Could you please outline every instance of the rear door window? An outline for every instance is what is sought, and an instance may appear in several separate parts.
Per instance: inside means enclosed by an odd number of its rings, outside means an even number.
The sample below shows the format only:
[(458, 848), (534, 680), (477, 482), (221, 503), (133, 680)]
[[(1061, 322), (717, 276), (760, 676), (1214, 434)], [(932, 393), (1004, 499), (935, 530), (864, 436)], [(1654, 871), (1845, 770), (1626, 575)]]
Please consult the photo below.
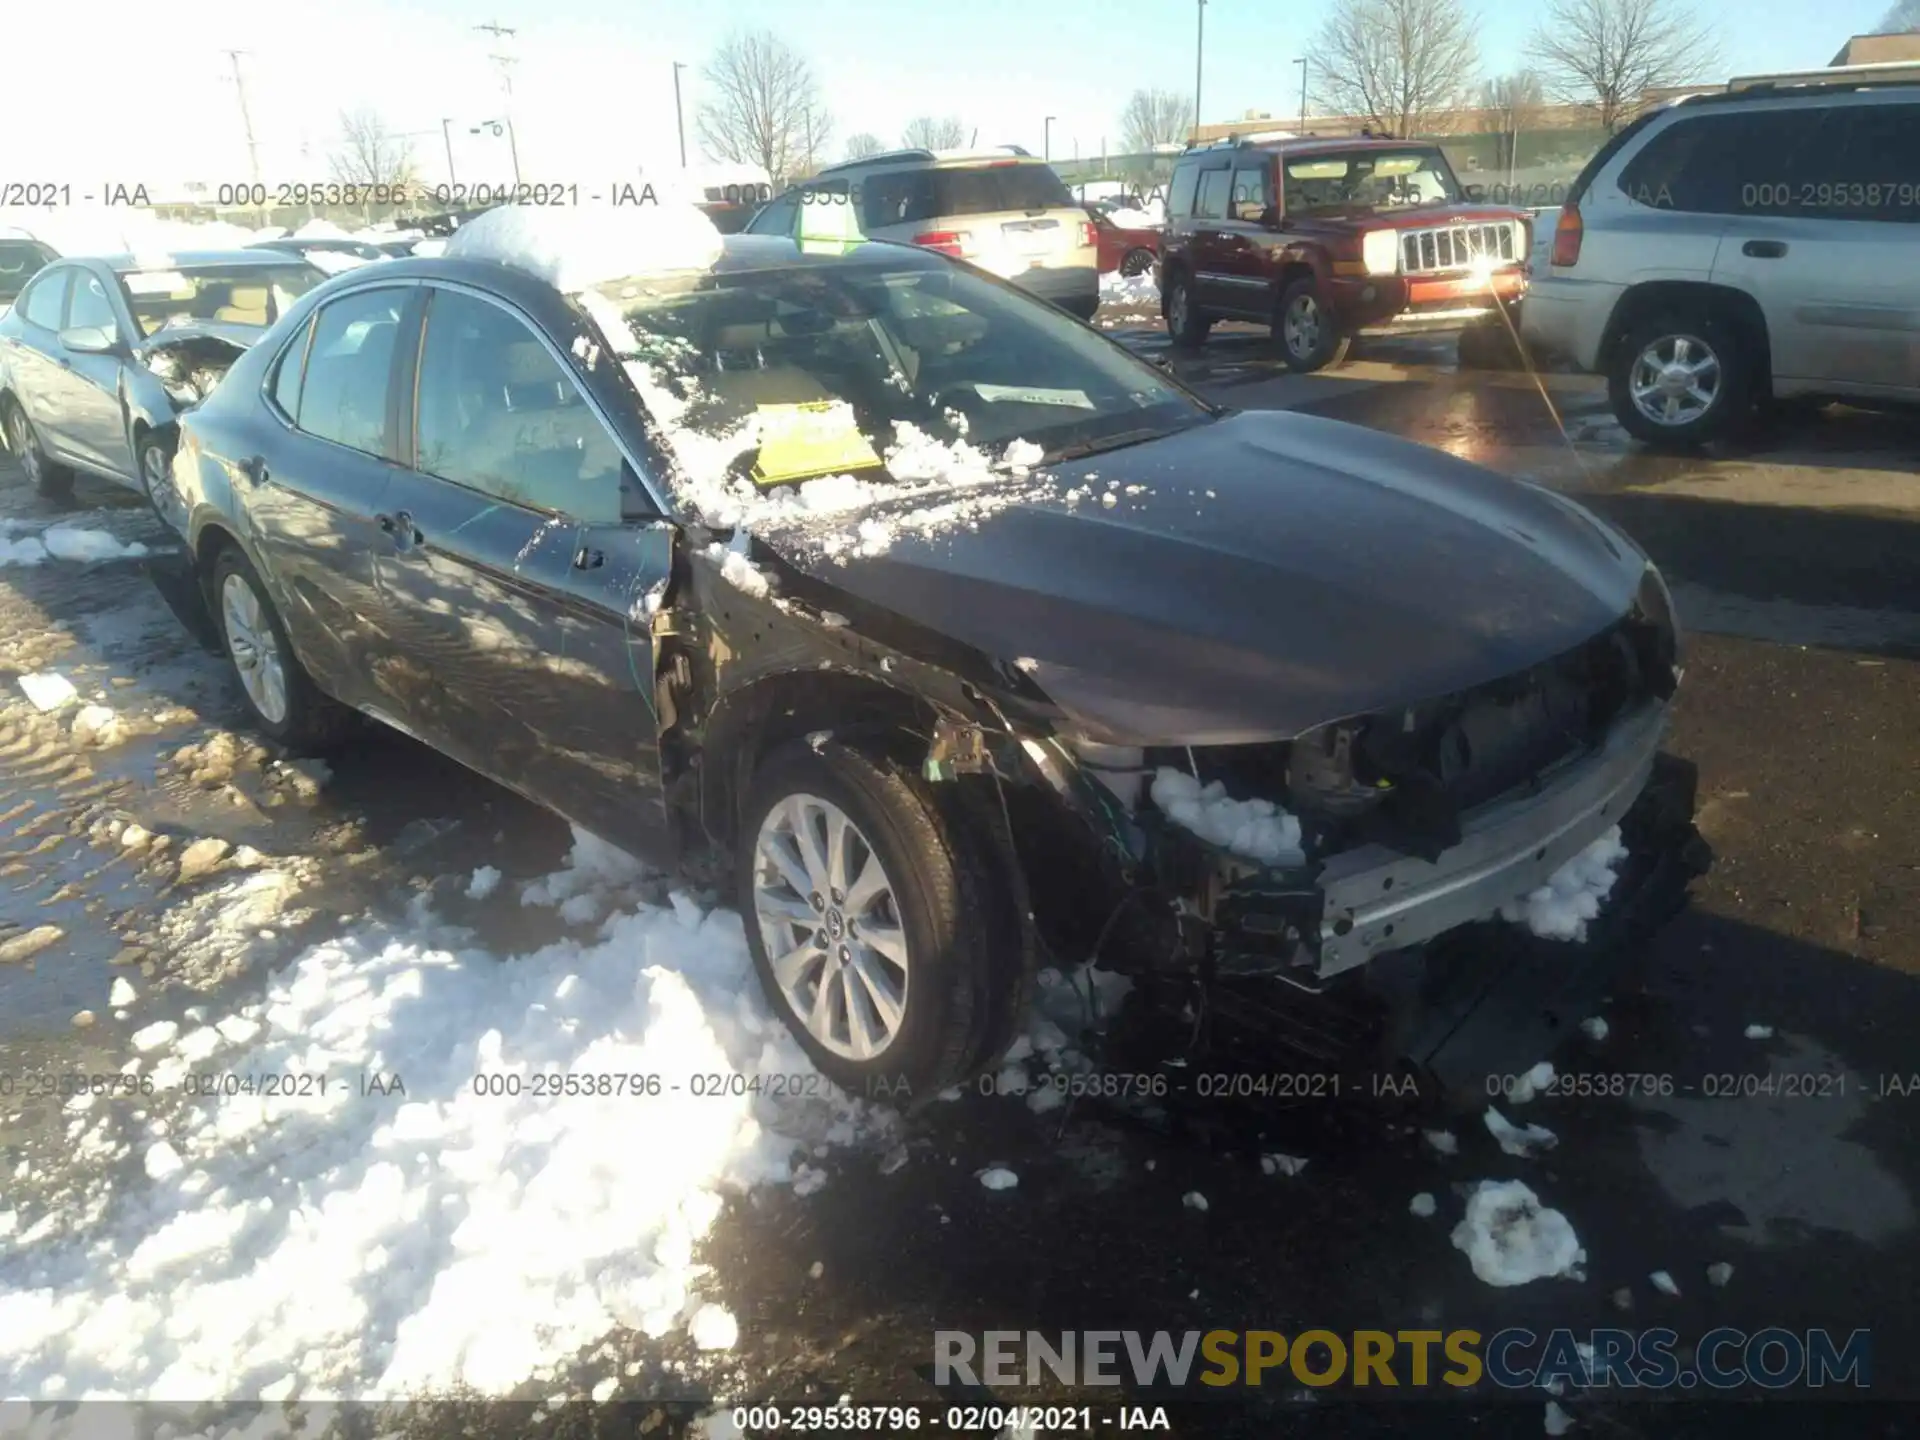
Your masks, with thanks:
[(1680, 119), (1656, 135), (1622, 168), (1618, 186), (1630, 200), (1655, 208), (1705, 214), (1762, 214), (1789, 215), (1822, 213), (1814, 194), (1819, 183), (1831, 180), (1831, 157), (1825, 150), (1834, 142), (1827, 110), (1799, 107), (1702, 115)]
[(932, 172), (927, 169), (879, 174), (856, 181), (863, 227), (869, 230), (896, 225), (918, 223), (931, 219), (937, 214)]
[(401, 314), (409, 290), (389, 287), (356, 292), (325, 305), (317, 315), (296, 412), (297, 426), (307, 433), (377, 457), (391, 456), (387, 433), (388, 396)]
[(1223, 168), (1206, 172), (1201, 178), (1195, 213), (1197, 217), (1211, 219), (1225, 219), (1227, 215), (1231, 183), (1231, 173)]
[(1264, 167), (1236, 169), (1233, 173), (1231, 195), (1232, 218), (1249, 223), (1259, 223), (1270, 202), (1267, 172)]

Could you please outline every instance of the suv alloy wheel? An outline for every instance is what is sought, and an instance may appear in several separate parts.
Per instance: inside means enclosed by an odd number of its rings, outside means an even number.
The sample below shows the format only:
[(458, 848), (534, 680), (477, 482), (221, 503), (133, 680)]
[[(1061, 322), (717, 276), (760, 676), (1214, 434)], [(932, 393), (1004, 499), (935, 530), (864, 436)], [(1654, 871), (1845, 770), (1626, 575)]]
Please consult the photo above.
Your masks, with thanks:
[(1617, 419), (1630, 434), (1651, 446), (1687, 448), (1729, 435), (1750, 416), (1753, 400), (1753, 367), (1739, 336), (1719, 317), (1704, 309), (1656, 315), (1632, 324), (1616, 343), (1608, 369), (1609, 398)]
[(1322, 300), (1318, 280), (1305, 276), (1287, 287), (1278, 305), (1274, 334), (1279, 343), (1283, 359), (1289, 369), (1301, 373), (1313, 372), (1342, 362), (1351, 346), (1351, 337), (1341, 331), (1338, 321)]

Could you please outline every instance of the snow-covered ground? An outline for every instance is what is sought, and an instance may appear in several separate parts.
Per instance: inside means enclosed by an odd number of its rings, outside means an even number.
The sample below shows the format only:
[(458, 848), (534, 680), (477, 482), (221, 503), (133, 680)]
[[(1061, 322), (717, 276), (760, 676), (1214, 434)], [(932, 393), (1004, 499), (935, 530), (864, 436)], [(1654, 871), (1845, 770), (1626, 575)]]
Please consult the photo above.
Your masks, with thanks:
[[(524, 903), (562, 906), (575, 922), (613, 908), (593, 937), (557, 941), (516, 959), (493, 953), (417, 905), (404, 928), (349, 930), (306, 950), (255, 999), (183, 1024), (169, 1015), (138, 1031), (123, 1074), (151, 1078), (156, 1095), (137, 1107), (119, 1099), (69, 1103), (71, 1145), (112, 1161), (78, 1211), (0, 1212), (0, 1398), (392, 1397), (462, 1384), (497, 1394), (560, 1363), (617, 1324), (659, 1336), (691, 1321), (703, 1305), (693, 1253), (730, 1191), (793, 1179), (795, 1152), (886, 1133), (894, 1118), (827, 1088), (762, 1002), (738, 918), (676, 894), (665, 907), (638, 900), (639, 869), (589, 837), (579, 837), (566, 869), (524, 888)], [(274, 1085), (289, 1093), (180, 1098), (192, 1072)], [(739, 1076), (797, 1076), (798, 1099), (731, 1093)]]
[(1099, 279), (1099, 292), (1102, 306), (1134, 308), (1145, 306), (1157, 307), (1159, 302), (1159, 290), (1152, 270), (1132, 277), (1123, 276), (1116, 270), (1101, 275)]

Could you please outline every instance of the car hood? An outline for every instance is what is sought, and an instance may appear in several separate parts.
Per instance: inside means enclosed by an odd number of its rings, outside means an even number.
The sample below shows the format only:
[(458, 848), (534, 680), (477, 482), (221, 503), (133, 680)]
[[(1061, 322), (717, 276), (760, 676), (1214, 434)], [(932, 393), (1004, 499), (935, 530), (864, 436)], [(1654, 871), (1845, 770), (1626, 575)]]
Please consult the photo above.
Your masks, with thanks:
[(849, 560), (787, 554), (789, 561), (857, 602), (849, 609), (875, 607), (1024, 671), (1090, 738), (1125, 744), (1229, 744), (1284, 739), (1331, 720), (1448, 694), (1508, 675), (1578, 645), (1627, 612), (1648, 562), (1630, 542), (1566, 499), (1434, 450), (1342, 422), (1283, 412), (1235, 414), (1172, 436), (1047, 469), (1010, 504), (982, 516), (975, 527), (927, 536), (901, 533), (883, 553)]

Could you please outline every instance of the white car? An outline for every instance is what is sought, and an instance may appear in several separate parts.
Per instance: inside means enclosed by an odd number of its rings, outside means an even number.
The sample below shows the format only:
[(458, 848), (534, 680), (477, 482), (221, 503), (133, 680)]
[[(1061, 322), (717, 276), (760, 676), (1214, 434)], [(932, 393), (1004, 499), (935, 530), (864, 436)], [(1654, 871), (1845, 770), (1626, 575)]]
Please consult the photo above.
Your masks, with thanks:
[(1558, 219), (1547, 266), (1537, 266), (1521, 316), (1530, 346), (1606, 376), (1614, 412), (1627, 431), (1651, 445), (1690, 445), (1730, 435), (1769, 397), (1920, 400), (1920, 171), (1920, 65), (1875, 65), (1733, 81), (1725, 92), (1689, 97), (1642, 117), (1601, 148), (1576, 181)]

